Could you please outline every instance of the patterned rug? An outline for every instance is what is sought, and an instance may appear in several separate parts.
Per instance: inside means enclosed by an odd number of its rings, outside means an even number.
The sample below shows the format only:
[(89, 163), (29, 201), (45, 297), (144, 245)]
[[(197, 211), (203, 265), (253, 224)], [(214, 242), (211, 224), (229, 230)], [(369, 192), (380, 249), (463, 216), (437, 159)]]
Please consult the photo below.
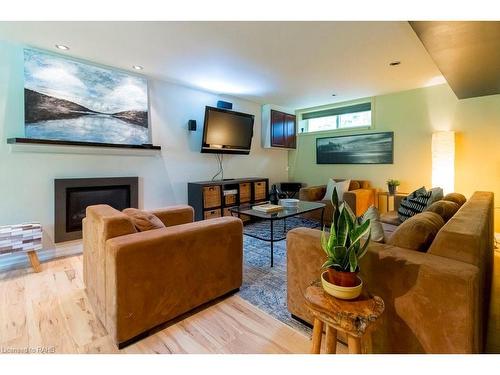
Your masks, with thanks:
[[(243, 284), (239, 293), (241, 297), (291, 327), (307, 334), (311, 334), (311, 329), (292, 318), (287, 309), (286, 302), (287, 277), (286, 272), (286, 241), (284, 240), (274, 243), (274, 267), (270, 268), (270, 243), (244, 235), (244, 267)], [(255, 234), (265, 238), (270, 238), (269, 221), (262, 221), (245, 225), (245, 232)], [(307, 227), (312, 228), (317, 227), (318, 223), (314, 221), (301, 218), (287, 218), (287, 230), (297, 227)], [(275, 235), (283, 238), (283, 222), (275, 222)]]

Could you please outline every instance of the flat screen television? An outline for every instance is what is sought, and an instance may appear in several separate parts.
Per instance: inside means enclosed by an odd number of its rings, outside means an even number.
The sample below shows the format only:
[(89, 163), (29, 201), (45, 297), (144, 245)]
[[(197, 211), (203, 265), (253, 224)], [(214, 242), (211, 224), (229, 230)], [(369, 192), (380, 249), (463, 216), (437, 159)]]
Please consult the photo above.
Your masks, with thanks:
[(253, 133), (254, 115), (242, 113), (220, 108), (211, 107), (207, 106), (205, 112), (202, 146), (201, 153), (220, 153), (243, 154), (249, 154), (250, 150)]

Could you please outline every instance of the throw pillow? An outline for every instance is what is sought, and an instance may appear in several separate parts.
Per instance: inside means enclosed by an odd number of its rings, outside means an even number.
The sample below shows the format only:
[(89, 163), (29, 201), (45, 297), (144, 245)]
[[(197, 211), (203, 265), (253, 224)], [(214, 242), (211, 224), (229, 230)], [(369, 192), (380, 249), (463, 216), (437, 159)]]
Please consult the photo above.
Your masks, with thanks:
[(444, 224), (443, 218), (434, 212), (423, 212), (410, 218), (398, 226), (388, 241), (389, 245), (425, 252), (427, 251), (438, 232)]
[(143, 211), (138, 209), (132, 208), (128, 208), (121, 211), (131, 218), (132, 221), (137, 230), (140, 232), (146, 231), (154, 229), (164, 228), (165, 226), (161, 220), (156, 216), (151, 213)]
[[(372, 205), (368, 209), (363, 215), (360, 219), (360, 223), (365, 223), (369, 218), (371, 225), (371, 240), (375, 242), (384, 243), (385, 241), (384, 229), (380, 220), (380, 214), (377, 208)], [(367, 235), (363, 238), (367, 239)]]
[(453, 217), (460, 207), (457, 203), (450, 201), (441, 200), (436, 202), (435, 202), (428, 207), (425, 211), (432, 212), (436, 213), (442, 217), (445, 223), (452, 217)]
[(428, 207), (435, 202), (436, 202), (443, 199), (444, 194), (443, 193), (443, 189), (439, 187), (436, 187), (429, 190), (432, 192), (430, 197), (427, 203), (427, 207)]
[(465, 196), (459, 193), (448, 193), (443, 199), (443, 200), (450, 201), (457, 203), (460, 207), (461, 206), (466, 202), (466, 200)]
[(325, 195), (322, 200), (326, 200), (330, 201), (335, 187), (336, 189), (338, 194), (339, 202), (342, 202), (343, 200), (344, 193), (349, 190), (350, 180), (347, 180), (336, 182), (332, 179), (329, 179)]
[(400, 205), (398, 209), (398, 215), (402, 223), (403, 222), (411, 217), (424, 211), (427, 206), (427, 203), (430, 198), (432, 194), (432, 191), (428, 191), (423, 187), (412, 193), (408, 196), (401, 200)]

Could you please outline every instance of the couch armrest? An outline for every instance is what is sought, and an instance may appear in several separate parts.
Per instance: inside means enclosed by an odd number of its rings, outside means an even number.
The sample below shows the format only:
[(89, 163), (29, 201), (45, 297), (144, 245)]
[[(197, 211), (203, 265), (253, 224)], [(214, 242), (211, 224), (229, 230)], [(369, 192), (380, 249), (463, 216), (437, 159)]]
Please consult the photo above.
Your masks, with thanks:
[(368, 189), (363, 188), (345, 192), (343, 198), (348, 204), (356, 215), (357, 216), (363, 215), (370, 206), (375, 204), (376, 189), (366, 188)]
[(319, 186), (313, 186), (301, 188), (299, 192), (299, 199), (305, 201), (321, 201), (323, 198), (326, 192), (326, 185), (323, 185)]
[[(379, 322), (380, 326), (373, 332), (373, 351), (378, 353), (475, 353), (481, 350), (479, 339), (479, 269), (475, 266), (434, 255), (371, 242), (365, 257), (360, 261), (361, 277), (369, 292), (381, 297), (384, 301), (386, 309)], [(309, 284), (320, 277), (320, 268), (326, 257), (320, 245), (321, 232), (314, 229), (299, 228), (289, 231), (287, 237), (287, 296), (288, 310), (293, 314), (311, 323), (311, 316), (305, 305), (303, 294)]]
[(384, 298), (386, 309), (381, 326), (374, 334), (374, 348), (379, 347), (375, 351), (407, 353), (421, 352), (430, 353), (479, 353), (483, 347), (480, 341), (479, 281), (480, 277), (479, 270), (476, 266), (434, 255), (377, 243), (370, 243), (367, 255), (360, 261), (361, 277), (370, 292)]
[(149, 211), (156, 216), (168, 227), (183, 224), (190, 223), (194, 221), (194, 211), (192, 207), (188, 205), (177, 205), (153, 210)]
[(320, 270), (322, 265), (327, 258), (321, 247), (320, 242), (321, 230), (302, 228), (295, 228), (288, 232), (286, 241), (287, 261), (287, 307), (290, 313), (311, 324), (313, 323), (313, 318), (305, 304), (304, 293), (307, 287), (320, 276)]
[(200, 305), (240, 287), (242, 283), (242, 267), (243, 229), (241, 220), (233, 217), (224, 217), (143, 232), (111, 239), (106, 244), (106, 327), (117, 343), (126, 341), (149, 329), (178, 316)]

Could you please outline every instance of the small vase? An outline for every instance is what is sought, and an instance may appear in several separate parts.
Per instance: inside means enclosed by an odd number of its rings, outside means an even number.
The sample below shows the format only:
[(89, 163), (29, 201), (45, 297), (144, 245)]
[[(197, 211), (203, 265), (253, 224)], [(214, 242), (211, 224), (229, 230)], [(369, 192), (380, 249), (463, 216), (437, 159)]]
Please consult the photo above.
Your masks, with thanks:
[(396, 192), (397, 186), (393, 185), (388, 185), (389, 194), (392, 195), (394, 195)]
[(338, 271), (332, 268), (328, 268), (328, 277), (330, 282), (336, 285), (344, 287), (354, 287), (359, 284), (359, 280), (357, 276), (357, 272), (344, 272)]

